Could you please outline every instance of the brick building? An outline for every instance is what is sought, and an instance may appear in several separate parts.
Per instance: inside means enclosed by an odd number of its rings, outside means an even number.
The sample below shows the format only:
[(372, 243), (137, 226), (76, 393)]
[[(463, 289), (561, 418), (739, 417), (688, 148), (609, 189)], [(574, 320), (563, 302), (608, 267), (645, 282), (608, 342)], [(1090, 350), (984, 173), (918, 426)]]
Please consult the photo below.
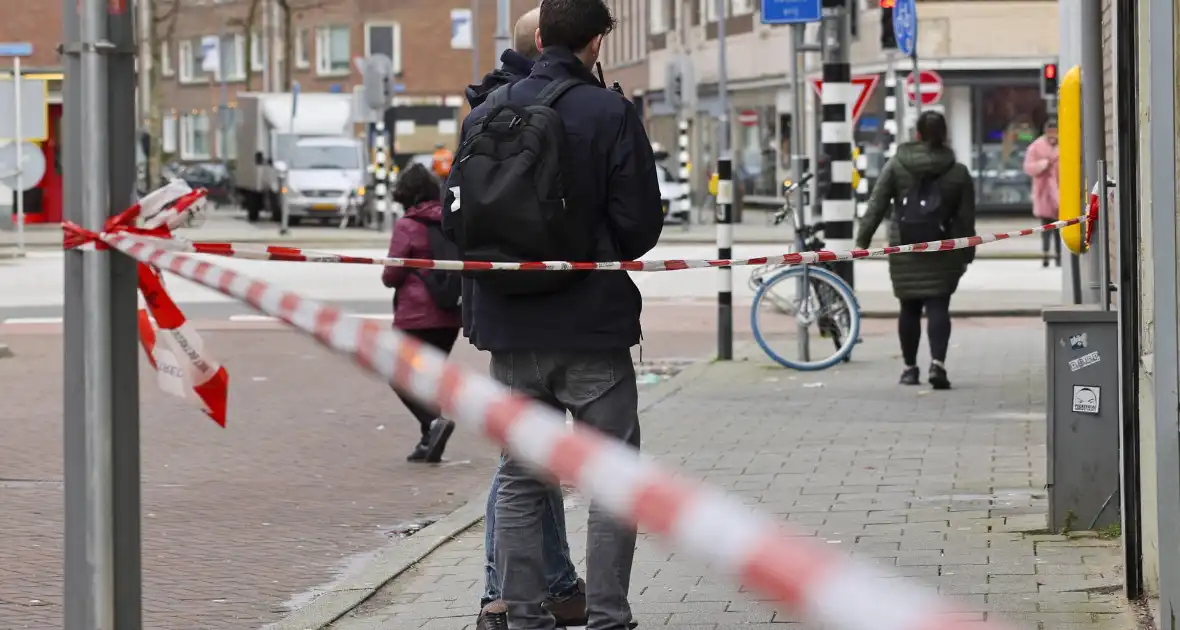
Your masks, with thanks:
[[(174, 25), (162, 22), (156, 26), (161, 40), (158, 55), (162, 77), (159, 102), (164, 112), (164, 149), (181, 160), (236, 157), (232, 133), (222, 137), (221, 128), (232, 130), (237, 93), (248, 91), (288, 91), (295, 81), (303, 92), (351, 92), (363, 79), (353, 60), (376, 52), (389, 55), (400, 74), (395, 102), (400, 106), (397, 152), (403, 161), (411, 154), (432, 151), (436, 142), (455, 144), (457, 123), (466, 109), (462, 91), (475, 75), (481, 76), (494, 65), (495, 2), (482, 0), (475, 7), (467, 0), (410, 0), (394, 3), (377, 0), (288, 0), (291, 11), (289, 34), (277, 6), (268, 12), (266, 0), (184, 0)], [(462, 24), (471, 18), (474, 7), (475, 49), (452, 45), (453, 16)], [(216, 40), (218, 59), (202, 65), (202, 44), (209, 46)], [(513, 19), (535, 4), (520, 0), (513, 2)], [(458, 32), (457, 40), (471, 39)]]

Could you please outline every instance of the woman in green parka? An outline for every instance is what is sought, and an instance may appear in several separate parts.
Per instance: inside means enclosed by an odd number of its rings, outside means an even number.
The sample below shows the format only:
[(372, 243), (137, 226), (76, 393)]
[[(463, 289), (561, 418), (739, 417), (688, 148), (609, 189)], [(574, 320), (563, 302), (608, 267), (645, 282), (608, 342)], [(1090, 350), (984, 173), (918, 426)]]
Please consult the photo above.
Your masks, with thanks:
[[(916, 188), (921, 180), (933, 181), (937, 187), (941, 215), (949, 219), (942, 224), (942, 238), (959, 238), (975, 235), (975, 197), (973, 181), (967, 167), (956, 161), (954, 153), (947, 145), (947, 128), (945, 119), (940, 113), (931, 111), (922, 114), (917, 121), (917, 141), (900, 144), (896, 153), (885, 165), (871, 195), (866, 212), (859, 224), (856, 242), (858, 247), (867, 248), (881, 222), (890, 216), (888, 232), (890, 245), (912, 244), (902, 242), (899, 216), (901, 199)], [(951, 330), (949, 304), (962, 276), (974, 258), (974, 247), (946, 252), (891, 255), (888, 262), (893, 291), (900, 302), (898, 333), (905, 365), (900, 384), (917, 385), (920, 381), (917, 355), (921, 337), (921, 316), (925, 310), (932, 363), (927, 377), (934, 389), (950, 389), (945, 363)]]

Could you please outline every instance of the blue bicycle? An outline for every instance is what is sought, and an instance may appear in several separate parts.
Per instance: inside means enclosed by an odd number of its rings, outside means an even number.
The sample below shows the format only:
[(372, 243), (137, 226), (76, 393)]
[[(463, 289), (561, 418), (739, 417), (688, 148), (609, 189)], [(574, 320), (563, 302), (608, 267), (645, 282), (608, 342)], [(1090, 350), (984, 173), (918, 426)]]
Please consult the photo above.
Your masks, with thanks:
[[(749, 283), (755, 291), (751, 312), (751, 326), (755, 340), (770, 358), (783, 366), (802, 371), (818, 371), (850, 360), (853, 347), (859, 340), (861, 316), (858, 303), (851, 287), (823, 263), (814, 265), (767, 265), (754, 270)], [(825, 247), (817, 235), (823, 224), (806, 225), (801, 216), (801, 209), (793, 206), (794, 192), (812, 177), (809, 173), (798, 182), (787, 185), (784, 194), (787, 201), (773, 218), (776, 225), (790, 217), (795, 231), (796, 247), (806, 251), (818, 251)], [(820, 339), (829, 339), (835, 351), (812, 360), (810, 342), (812, 326), (817, 330)], [(796, 358), (788, 358), (788, 354), (794, 354)]]

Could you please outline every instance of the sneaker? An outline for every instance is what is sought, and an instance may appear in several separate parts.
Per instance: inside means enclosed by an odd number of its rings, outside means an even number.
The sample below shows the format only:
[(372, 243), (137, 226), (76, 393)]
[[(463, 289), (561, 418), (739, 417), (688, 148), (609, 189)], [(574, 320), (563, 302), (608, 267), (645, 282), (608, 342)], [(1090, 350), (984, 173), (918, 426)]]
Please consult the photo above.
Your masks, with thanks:
[(429, 463), (436, 463), (440, 462), (447, 443), (455, 427), (454, 422), (443, 418), (437, 418), (432, 422), (430, 430), (426, 440), (426, 448), (425, 461)]
[(411, 454), (407, 456), (407, 461), (415, 463), (425, 462), (428, 454), (428, 446), (426, 442), (422, 441), (417, 444)]
[(584, 579), (578, 578), (575, 591), (571, 596), (559, 599), (549, 597), (542, 606), (554, 616), (557, 627), (578, 626), (583, 626), (587, 624), (586, 590)]
[(483, 607), (477, 619), (476, 630), (508, 630), (508, 626), (506, 614), (506, 606), (502, 600), (496, 600)]
[(920, 369), (916, 366), (908, 367), (903, 371), (899, 380), (899, 383), (903, 385), (918, 385), (920, 381)]
[(929, 370), (929, 375), (928, 380), (934, 390), (947, 390), (951, 388), (951, 384), (948, 379), (946, 370), (943, 366), (936, 364), (932, 364)]

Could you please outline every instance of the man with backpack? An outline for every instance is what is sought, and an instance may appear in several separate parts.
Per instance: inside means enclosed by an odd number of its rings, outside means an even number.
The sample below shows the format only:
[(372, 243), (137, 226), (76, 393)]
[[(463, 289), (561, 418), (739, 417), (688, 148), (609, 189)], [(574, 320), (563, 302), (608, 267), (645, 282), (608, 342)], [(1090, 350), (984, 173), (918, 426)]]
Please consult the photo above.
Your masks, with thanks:
[[(536, 45), (542, 52), (529, 77), (494, 92), (466, 118), (444, 205), (444, 229), (453, 237), (465, 260), (492, 261), (572, 260), (589, 261), (633, 260), (648, 252), (657, 242), (664, 223), (656, 171), (649, 140), (633, 105), (592, 75), (604, 38), (616, 24), (604, 0), (542, 0)], [(615, 272), (472, 272), (470, 342), (492, 354), (492, 376), (519, 392), (573, 413), (574, 417), (635, 448), (639, 447), (638, 397), (630, 347), (640, 342), (641, 295), (628, 274)], [(498, 477), (500, 485), (496, 500), (495, 555), (509, 627), (513, 630), (552, 630), (555, 617), (543, 605), (547, 590), (541, 545), (543, 510), (553, 482), (527, 469), (519, 459), (507, 452)], [(625, 630), (633, 620), (627, 597), (637, 532), (591, 503), (588, 528), (587, 605), (588, 630)]]
[[(917, 120), (917, 141), (900, 144), (894, 157), (887, 162), (871, 194), (865, 214), (860, 221), (856, 242), (858, 248), (868, 248), (877, 228), (887, 215), (893, 214), (889, 229), (889, 245), (912, 244), (975, 236), (975, 195), (973, 181), (967, 168), (956, 160), (954, 153), (947, 145), (947, 126), (943, 115), (935, 111), (926, 111)], [(929, 382), (935, 390), (949, 389), (950, 385), (945, 364), (951, 331), (949, 304), (962, 276), (976, 255), (974, 247), (938, 253), (914, 253), (888, 256), (888, 265), (894, 293), (900, 302), (898, 330), (904, 363), (900, 384), (918, 386), (920, 379), (917, 355), (921, 339), (921, 317), (925, 310), (932, 363), (928, 375)]]
[[(546, 499), (542, 514), (542, 548), (548, 593), (545, 606), (554, 616), (557, 626), (584, 626), (586, 622), (585, 582), (580, 579), (570, 557), (561, 488), (553, 487)], [(513, 48), (502, 52), (501, 67), (487, 74), (481, 83), (468, 86), (466, 96), (471, 108), (479, 107), (496, 89), (519, 81), (528, 76), (541, 52), (537, 49), (535, 35), (539, 20), (539, 8), (534, 8), (520, 17), (515, 26)], [(495, 566), (495, 504), (499, 488), (498, 470), (490, 489), (485, 514), (485, 583), (476, 630), (494, 630), (507, 627), (506, 607), (500, 596), (501, 582)], [(465, 333), (470, 331), (470, 297), (462, 302)], [(464, 296), (470, 296), (472, 279), (464, 278)]]

